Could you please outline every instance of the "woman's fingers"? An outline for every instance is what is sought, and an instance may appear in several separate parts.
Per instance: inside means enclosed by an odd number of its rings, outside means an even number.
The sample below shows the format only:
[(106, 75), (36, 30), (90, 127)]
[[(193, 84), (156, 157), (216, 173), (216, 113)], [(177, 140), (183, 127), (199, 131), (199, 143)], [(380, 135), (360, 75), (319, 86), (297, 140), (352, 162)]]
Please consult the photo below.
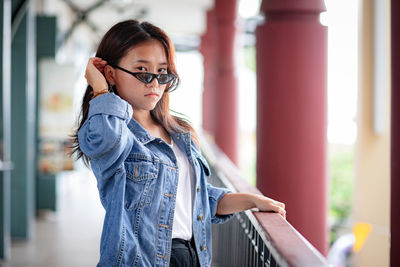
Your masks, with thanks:
[(282, 208), (281, 207), (279, 212), (286, 220), (286, 210)]
[(106, 62), (106, 61), (99, 57), (92, 57), (88, 59), (90, 60), (88, 61), (97, 62)]
[(107, 63), (108, 62), (98, 57), (92, 57), (89, 59), (89, 63), (92, 63), (97, 66), (97, 65), (101, 66), (99, 65), (106, 65)]
[(100, 71), (103, 72), (104, 68), (107, 64), (107, 61), (106, 61), (102, 59), (97, 57), (94, 57), (90, 59), (92, 64)]
[(280, 206), (276, 205), (273, 205), (273, 209), (272, 210), (277, 213), (279, 213), (282, 217), (286, 218), (286, 210)]
[(259, 194), (256, 198), (256, 207), (261, 211), (271, 211), (276, 212), (280, 214), (285, 218), (286, 218), (286, 214), (285, 205), (284, 203), (280, 202), (264, 196), (259, 196)]
[(273, 200), (272, 206), (273, 208), (272, 210), (275, 212), (279, 213), (281, 215), (286, 219), (286, 215), (285, 204), (281, 202)]
[(87, 66), (87, 70), (91, 70), (89, 69), (93, 66), (97, 68), (96, 69), (100, 70), (104, 69), (104, 68), (107, 64), (107, 62), (106, 61), (101, 59), (97, 57), (93, 57), (91, 58), (90, 58)]
[(281, 214), (285, 219), (286, 217), (286, 215), (285, 204), (281, 202), (276, 201), (276, 204), (278, 208), (278, 211), (277, 212)]
[(103, 66), (103, 67), (108, 63), (106, 61), (102, 60), (100, 61), (93, 61), (93, 64), (96, 66)]
[(281, 202), (277, 201), (274, 201), (277, 203), (275, 204), (284, 209), (285, 209), (285, 204)]

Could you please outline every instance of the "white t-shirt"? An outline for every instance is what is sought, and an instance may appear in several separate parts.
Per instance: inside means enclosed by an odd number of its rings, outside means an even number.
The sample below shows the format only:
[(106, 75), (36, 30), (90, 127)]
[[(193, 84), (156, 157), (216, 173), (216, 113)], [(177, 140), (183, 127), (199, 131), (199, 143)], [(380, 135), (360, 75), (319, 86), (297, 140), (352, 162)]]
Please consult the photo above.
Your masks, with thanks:
[(179, 171), (178, 184), (176, 196), (175, 214), (174, 215), (172, 233), (172, 238), (180, 238), (186, 240), (190, 240), (192, 237), (192, 213), (194, 197), (195, 177), (194, 171), (192, 166), (189, 161), (186, 155), (171, 139), (171, 146), (175, 154), (177, 160)]

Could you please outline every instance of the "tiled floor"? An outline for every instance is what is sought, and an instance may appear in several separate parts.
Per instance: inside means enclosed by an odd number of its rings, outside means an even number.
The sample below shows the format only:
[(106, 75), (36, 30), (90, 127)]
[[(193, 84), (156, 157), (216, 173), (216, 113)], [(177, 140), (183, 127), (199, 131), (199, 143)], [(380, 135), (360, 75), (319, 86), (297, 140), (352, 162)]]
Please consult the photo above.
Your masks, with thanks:
[(95, 266), (99, 257), (99, 244), (104, 215), (104, 211), (99, 201), (95, 178), (87, 171), (68, 173), (60, 175), (57, 179), (58, 185), (58, 210), (56, 213), (50, 212), (45, 213), (35, 220), (34, 225), (34, 237), (29, 241), (13, 241), (11, 251), (11, 260), (4, 266), (11, 267), (62, 267), (66, 266), (83, 267)]

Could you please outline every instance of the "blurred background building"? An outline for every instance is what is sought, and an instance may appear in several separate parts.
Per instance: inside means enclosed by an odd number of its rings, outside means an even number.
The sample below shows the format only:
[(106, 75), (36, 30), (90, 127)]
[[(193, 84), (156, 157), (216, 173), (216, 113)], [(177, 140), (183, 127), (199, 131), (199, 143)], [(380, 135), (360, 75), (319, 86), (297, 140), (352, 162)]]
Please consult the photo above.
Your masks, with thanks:
[(391, 14), (400, 11), (399, 5), (386, 0), (185, 0), (162, 1), (155, 0), (3, 0), (0, 6), (1, 20), (0, 131), (0, 258), (5, 266), (94, 266), (98, 261), (101, 229), (104, 212), (99, 202), (95, 178), (81, 162), (69, 157), (69, 137), (75, 128), (86, 83), (84, 72), (89, 57), (93, 56), (101, 37), (114, 24), (127, 18), (150, 21), (163, 29), (171, 36), (176, 48), (177, 66), (182, 82), (171, 98), (171, 110), (184, 114), (198, 131), (211, 138), (239, 169), (243, 178), (263, 193), (286, 203), (289, 222), (335, 266), (395, 266), (400, 260), (393, 248), (399, 248), (399, 234), (393, 230), (400, 217), (394, 205), (400, 201), (392, 195), (400, 189), (392, 187), (399, 173), (393, 172), (394, 139), (400, 133), (393, 126), (393, 103), (399, 103), (392, 93), (396, 87), (392, 87)]

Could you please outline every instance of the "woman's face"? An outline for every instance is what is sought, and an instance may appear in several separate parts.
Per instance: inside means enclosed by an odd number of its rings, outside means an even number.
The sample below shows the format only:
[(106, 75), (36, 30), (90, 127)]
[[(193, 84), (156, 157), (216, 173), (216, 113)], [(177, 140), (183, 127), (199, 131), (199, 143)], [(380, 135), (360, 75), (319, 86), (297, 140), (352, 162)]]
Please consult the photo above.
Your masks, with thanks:
[[(149, 111), (153, 109), (161, 98), (167, 85), (165, 84), (159, 84), (155, 77), (148, 85), (142, 82), (130, 74), (119, 69), (114, 69), (114, 82), (117, 88), (119, 96), (131, 104), (132, 108), (136, 111), (144, 110)], [(118, 66), (123, 68), (131, 72), (148, 72), (156, 74), (167, 73), (168, 62), (164, 47), (158, 40), (152, 40), (132, 47), (128, 52), (120, 61)]]

